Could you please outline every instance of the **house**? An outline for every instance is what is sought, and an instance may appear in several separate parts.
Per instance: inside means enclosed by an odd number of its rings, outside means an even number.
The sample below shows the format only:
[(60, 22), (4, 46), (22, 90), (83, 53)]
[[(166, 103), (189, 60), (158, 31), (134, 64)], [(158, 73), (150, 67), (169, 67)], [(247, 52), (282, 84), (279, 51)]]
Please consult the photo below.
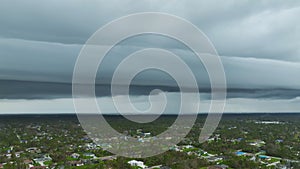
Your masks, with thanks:
[(19, 158), (23, 152), (24, 151), (18, 151), (20, 152), (15, 152), (16, 159), (17, 158)]
[(84, 165), (82, 161), (70, 161), (67, 163), (71, 166), (83, 166)]
[(205, 158), (210, 162), (217, 162), (223, 160), (223, 158), (221, 157), (210, 156), (210, 157)]
[(83, 156), (93, 158), (97, 158), (95, 154), (91, 153), (84, 153)]
[(91, 143), (87, 143), (85, 146), (87, 150), (92, 150), (97, 149), (98, 145), (97, 147), (97, 144)]
[(194, 148), (194, 146), (190, 145), (186, 145), (182, 147), (185, 149), (189, 149)]
[(5, 154), (5, 155), (9, 160), (12, 156), (12, 154), (8, 153), (9, 154)]
[(20, 144), (21, 143), (27, 144), (29, 142), (26, 140), (20, 140)]
[(265, 141), (259, 140), (257, 140), (254, 142), (249, 143), (249, 145), (260, 147), (261, 147), (266, 144)]
[(180, 148), (176, 145), (171, 147), (170, 146), (169, 150), (178, 151), (180, 151)]
[(33, 161), (28, 159), (26, 159), (22, 162), (27, 165), (32, 164), (33, 164)]
[(71, 157), (75, 159), (78, 159), (80, 156), (81, 155), (77, 153), (73, 153), (72, 155), (71, 153)]
[(26, 151), (32, 153), (41, 153), (41, 150), (39, 148), (35, 147), (29, 147), (31, 148), (27, 148)]
[(209, 142), (211, 142), (215, 141), (215, 138), (213, 137), (206, 140)]
[(240, 142), (245, 139), (242, 138), (237, 138), (236, 141), (238, 142)]
[(147, 166), (143, 164), (145, 163), (141, 161), (131, 160), (132, 161), (128, 161), (128, 164), (132, 165), (130, 166), (135, 166), (139, 167), (143, 169), (147, 168)]
[(151, 133), (149, 132), (145, 133), (144, 132), (144, 137), (150, 137), (151, 135)]
[(278, 139), (274, 141), (277, 143), (282, 143), (284, 141), (282, 139)]
[(35, 163), (38, 163), (42, 166), (44, 166), (44, 162), (48, 161), (52, 161), (52, 158), (48, 155), (43, 155), (42, 157), (33, 159)]
[(270, 164), (267, 165), (267, 167), (271, 167), (274, 166), (274, 167), (280, 164), (280, 161), (275, 161), (277, 162), (274, 162)]
[(117, 156), (113, 155), (115, 156), (110, 156), (100, 157), (99, 159), (103, 161), (108, 161), (117, 159)]

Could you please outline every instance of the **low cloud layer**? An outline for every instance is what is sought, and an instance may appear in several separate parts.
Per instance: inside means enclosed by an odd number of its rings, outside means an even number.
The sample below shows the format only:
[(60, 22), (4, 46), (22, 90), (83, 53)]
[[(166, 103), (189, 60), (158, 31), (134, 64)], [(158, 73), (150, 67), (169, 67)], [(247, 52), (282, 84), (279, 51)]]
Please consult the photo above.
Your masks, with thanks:
[[(64, 99), (40, 100), (1, 100), (0, 105), (0, 109), (2, 113), (16, 114), (31, 113), (45, 113), (49, 114), (58, 113), (75, 113), (73, 102), (71, 98), (62, 98)], [(229, 113), (258, 112), (299, 112), (300, 107), (299, 100), (300, 102), (300, 97), (292, 99), (278, 99), (272, 100), (264, 99), (236, 98), (228, 99), (225, 108), (225, 112)], [(107, 114), (118, 114), (110, 97), (102, 97), (97, 99), (99, 105), (102, 113)], [(171, 93), (167, 95), (169, 98), (168, 103), (169, 105), (164, 112), (166, 114), (176, 114), (178, 111), (174, 105), (178, 105), (179, 102), (177, 93)], [(132, 96), (132, 104), (140, 110), (147, 110), (149, 107), (148, 96)], [(210, 104), (210, 100), (200, 100), (200, 113), (207, 113), (209, 109)], [(80, 99), (83, 103), (88, 100), (84, 99)]]

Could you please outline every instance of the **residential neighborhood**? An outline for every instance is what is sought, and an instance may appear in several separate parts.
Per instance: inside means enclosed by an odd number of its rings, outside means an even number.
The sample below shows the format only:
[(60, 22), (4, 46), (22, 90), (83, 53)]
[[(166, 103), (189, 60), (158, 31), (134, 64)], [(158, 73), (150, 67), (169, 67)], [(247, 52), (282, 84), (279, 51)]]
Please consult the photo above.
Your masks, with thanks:
[[(225, 118), (221, 122), (217, 130), (203, 143), (199, 144), (197, 141), (197, 133), (203, 121), (202, 115), (198, 117), (197, 122), (186, 138), (177, 145), (171, 146), (167, 152), (153, 157), (145, 158), (127, 158), (115, 155), (103, 149), (111, 146), (109, 142), (101, 145), (94, 143), (82, 129), (75, 116), (65, 116), (13, 117), (5, 117), (1, 119), (0, 162), (0, 168), (6, 168), (35, 169), (40, 168), (53, 169), (57, 168), (61, 169), (68, 168), (133, 168), (152, 169), (157, 168), (161, 169), (186, 167), (191, 168), (217, 168), (226, 169), (253, 166), (259, 168), (282, 168), (280, 169), (297, 168), (300, 164), (300, 141), (299, 124), (296, 115), (284, 116), (285, 120), (279, 121), (264, 121), (260, 120), (260, 116), (253, 115), (251, 116), (237, 116), (235, 121), (230, 117)], [(123, 119), (114, 117), (108, 117), (108, 121), (114, 120), (113, 126), (119, 126), (123, 133), (128, 137), (136, 138), (138, 142), (145, 143), (152, 142), (155, 135), (165, 129), (172, 121), (174, 117), (168, 116), (163, 118), (154, 125), (132, 125)], [(272, 119), (277, 117), (268, 117)], [(173, 139), (171, 137), (165, 139)]]

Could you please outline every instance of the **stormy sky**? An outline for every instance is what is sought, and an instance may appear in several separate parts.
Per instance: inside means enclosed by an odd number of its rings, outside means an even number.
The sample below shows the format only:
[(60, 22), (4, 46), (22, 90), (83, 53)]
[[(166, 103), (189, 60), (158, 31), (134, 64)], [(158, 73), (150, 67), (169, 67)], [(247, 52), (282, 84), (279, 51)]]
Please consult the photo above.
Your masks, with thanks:
[[(300, 108), (300, 25), (299, 21), (300, 13), (300, 1), (296, 0), (281, 1), (277, 0), (250, 1), (242, 0), (229, 0), (225, 2), (217, 0), (197, 0), (189, 1), (177, 0), (161, 1), (155, 0), (147, 1), (143, 0), (135, 1), (126, 0), (96, 1), (62, 0), (44, 1), (30, 0), (26, 1), (4, 0), (0, 2), (0, 113), (74, 113), (71, 96), (71, 86), (73, 69), (80, 50), (89, 37), (102, 26), (113, 20), (126, 15), (138, 12), (163, 12), (179, 16), (191, 22), (204, 32), (214, 45), (220, 56), (225, 70), (228, 89), (228, 98), (225, 112), (299, 112)], [(101, 65), (96, 80), (97, 84), (96, 91), (99, 103), (107, 113), (113, 113), (115, 110), (111, 104), (109, 92), (109, 86), (112, 74), (118, 63), (128, 55), (136, 51), (149, 47), (166, 49), (180, 56), (189, 66), (197, 78), (203, 102), (202, 112), (206, 112), (210, 98), (210, 83), (206, 72), (202, 64), (196, 61), (192, 52), (180, 43), (166, 37), (151, 35), (144, 35), (130, 38), (114, 47), (106, 57), (105, 63)], [(135, 103), (142, 105), (147, 105), (147, 95), (153, 88), (159, 88), (166, 92), (168, 96), (176, 104), (178, 92), (175, 82), (171, 77), (161, 72), (151, 71), (138, 75), (132, 83), (131, 94)]]

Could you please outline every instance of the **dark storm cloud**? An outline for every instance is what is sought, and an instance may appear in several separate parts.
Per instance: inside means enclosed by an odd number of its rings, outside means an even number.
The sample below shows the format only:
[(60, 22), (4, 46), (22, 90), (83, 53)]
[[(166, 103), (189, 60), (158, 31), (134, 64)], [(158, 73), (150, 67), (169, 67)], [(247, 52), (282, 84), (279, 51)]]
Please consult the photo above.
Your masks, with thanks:
[[(50, 82), (71, 83), (73, 71), (77, 56), (81, 47), (80, 45), (66, 45), (50, 43), (37, 43), (36, 41), (10, 40), (0, 41), (0, 55), (5, 57), (0, 57), (0, 79)], [(260, 89), (274, 89), (279, 88), (296, 89), (300, 89), (300, 78), (298, 78), (300, 71), (300, 63), (296, 63), (285, 61), (266, 59), (235, 57), (227, 57), (221, 56), (224, 66), (229, 88)], [(98, 84), (109, 84), (112, 76), (117, 65), (129, 54), (138, 50), (143, 49), (142, 47), (124, 46), (120, 46), (115, 48), (112, 52), (108, 54), (104, 63), (100, 65), (100, 69), (96, 80)], [(170, 50), (182, 58), (190, 67), (198, 81), (200, 88), (209, 88), (210, 86), (206, 71), (200, 61), (190, 52), (183, 50), (172, 49)], [(160, 72), (147, 72), (136, 78), (132, 85), (157, 85), (172, 86), (176, 85), (170, 78)], [(124, 70), (123, 73), (125, 78), (128, 72)], [(131, 64), (133, 65), (138, 64), (138, 62)]]
[[(157, 1), (131, 1), (127, 0), (121, 1), (114, 0), (110, 1), (95, 1), (87, 3), (86, 1), (42, 1), (23, 1), (5, 0), (0, 2), (0, 80), (0, 98), (13, 99), (38, 99), (70, 97), (72, 74), (75, 62), (82, 45), (96, 30), (113, 19), (136, 12), (144, 12), (148, 11), (165, 12), (180, 16), (190, 21), (204, 31), (216, 47), (222, 57), (229, 89), (229, 98), (237, 98), (241, 97), (252, 98), (295, 98), (299, 96), (300, 84), (300, 48), (300, 24), (298, 20), (300, 13), (300, 1), (276, 1), (272, 0), (264, 1), (194, 1), (171, 0), (167, 2)], [(155, 37), (133, 39), (124, 44), (120, 44), (110, 55), (110, 60), (100, 68), (105, 73), (97, 80), (99, 96), (109, 95), (108, 86), (115, 64), (127, 55), (145, 47), (160, 47), (168, 49), (181, 56), (190, 66), (197, 78), (202, 92), (209, 92), (209, 82), (205, 71), (190, 53), (179, 44), (166, 39), (162, 39)], [(133, 94), (146, 94), (154, 87), (158, 85), (165, 91), (175, 91), (174, 82), (160, 74), (151, 72), (139, 78), (134, 83)]]
[[(72, 85), (68, 83), (56, 83), (24, 81), (1, 80), (0, 83), (1, 92), (0, 94), (0, 98), (5, 99), (48, 99), (71, 98), (72, 96)], [(229, 88), (227, 98), (246, 98), (269, 99), (292, 99), (296, 98), (300, 96), (300, 89), (247, 89)], [(145, 95), (149, 95), (150, 92), (155, 89), (160, 89), (166, 92), (178, 92), (180, 88), (168, 86), (157, 86), (135, 85), (130, 85), (130, 94), (134, 96)], [(111, 96), (110, 89), (111, 91), (110, 85), (106, 85), (96, 85), (96, 95), (99, 97)], [(210, 88), (201, 88), (199, 90), (203, 97), (200, 97), (205, 100), (210, 100)], [(84, 97), (88, 97), (87, 95), (81, 95)], [(125, 93), (117, 93), (121, 95)]]

